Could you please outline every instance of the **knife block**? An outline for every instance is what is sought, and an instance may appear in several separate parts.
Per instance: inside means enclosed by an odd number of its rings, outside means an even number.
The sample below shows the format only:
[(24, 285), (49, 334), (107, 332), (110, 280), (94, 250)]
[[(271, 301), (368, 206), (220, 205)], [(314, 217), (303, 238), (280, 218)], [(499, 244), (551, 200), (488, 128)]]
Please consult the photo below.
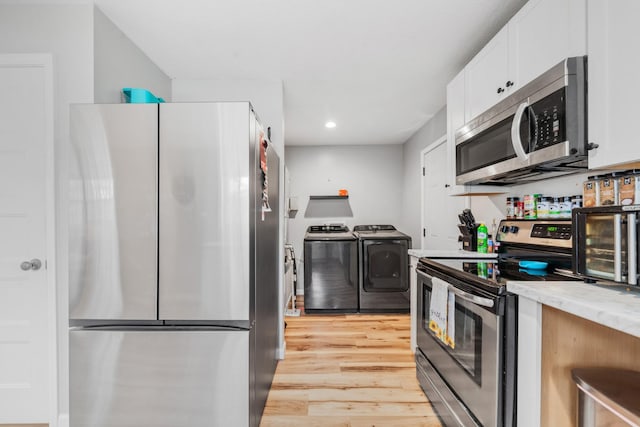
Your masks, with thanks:
[(473, 228), (469, 229), (464, 226), (459, 226), (461, 233), (458, 240), (462, 242), (462, 249), (466, 251), (477, 251), (477, 229), (480, 224), (475, 224)]

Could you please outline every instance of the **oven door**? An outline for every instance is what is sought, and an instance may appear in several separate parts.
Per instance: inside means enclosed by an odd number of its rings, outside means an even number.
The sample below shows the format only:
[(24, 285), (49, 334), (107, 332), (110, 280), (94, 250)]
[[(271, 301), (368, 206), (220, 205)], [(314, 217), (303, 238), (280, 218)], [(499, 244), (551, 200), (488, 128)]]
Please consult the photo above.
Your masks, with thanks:
[[(432, 276), (418, 269), (418, 286), (417, 343), (420, 350), (438, 375), (437, 380), (444, 381), (479, 423), (485, 426), (503, 426), (502, 390), (503, 372), (502, 356), (503, 344), (503, 316), (500, 312), (500, 298), (488, 295), (479, 290), (476, 292), (470, 291), (469, 285), (463, 286), (457, 279), (447, 278), (443, 275), (438, 277), (447, 282), (456, 295), (455, 300), (455, 349), (446, 345), (436, 338), (429, 328), (429, 311), (432, 288)], [(461, 414), (455, 418), (464, 419), (466, 414)], [(454, 406), (450, 404), (449, 409), (453, 410)]]

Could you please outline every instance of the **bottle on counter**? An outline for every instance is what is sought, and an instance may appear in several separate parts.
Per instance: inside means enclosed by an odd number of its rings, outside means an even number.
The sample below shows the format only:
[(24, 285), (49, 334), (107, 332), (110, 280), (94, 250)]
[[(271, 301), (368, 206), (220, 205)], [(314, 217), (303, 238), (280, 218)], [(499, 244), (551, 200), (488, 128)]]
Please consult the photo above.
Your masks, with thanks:
[(488, 234), (487, 239), (487, 253), (493, 253), (494, 251), (494, 242), (492, 236), (492, 234)]
[(549, 218), (550, 212), (550, 206), (553, 198), (544, 196), (540, 198), (540, 199), (537, 203), (536, 207), (537, 217), (539, 219), (544, 219)]
[(517, 205), (519, 201), (519, 197), (507, 197), (506, 200), (506, 219), (515, 219), (517, 216)]
[(488, 253), (488, 231), (486, 226), (482, 221), (477, 229), (477, 252), (482, 253)]
[(560, 199), (562, 200), (559, 205), (560, 207), (560, 218), (571, 218), (572, 204), (572, 196), (564, 196)]
[(524, 219), (537, 219), (537, 203), (541, 195), (537, 194), (531, 195), (524, 195)]

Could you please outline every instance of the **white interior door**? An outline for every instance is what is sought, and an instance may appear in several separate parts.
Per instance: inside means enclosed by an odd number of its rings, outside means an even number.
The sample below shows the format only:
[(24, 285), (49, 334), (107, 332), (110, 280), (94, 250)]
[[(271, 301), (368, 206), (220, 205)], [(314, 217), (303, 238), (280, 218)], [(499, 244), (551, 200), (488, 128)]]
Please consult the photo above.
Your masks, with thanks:
[(51, 366), (55, 366), (55, 353), (51, 348), (51, 331), (55, 331), (55, 319), (50, 302), (55, 300), (54, 281), (48, 279), (47, 262), (53, 268), (51, 257), (47, 257), (52, 233), (47, 212), (51, 207), (53, 183), (47, 181), (53, 176), (50, 161), (52, 152), (51, 59), (46, 55), (0, 55), (0, 153), (0, 423), (50, 423), (50, 393), (55, 385), (51, 384)]
[(459, 232), (457, 227), (458, 221), (457, 214), (462, 212), (466, 203), (466, 197), (450, 196), (445, 186), (448, 170), (446, 137), (442, 137), (424, 150), (422, 162), (423, 166), (423, 228), (422, 249), (458, 249), (462, 245), (457, 241)]

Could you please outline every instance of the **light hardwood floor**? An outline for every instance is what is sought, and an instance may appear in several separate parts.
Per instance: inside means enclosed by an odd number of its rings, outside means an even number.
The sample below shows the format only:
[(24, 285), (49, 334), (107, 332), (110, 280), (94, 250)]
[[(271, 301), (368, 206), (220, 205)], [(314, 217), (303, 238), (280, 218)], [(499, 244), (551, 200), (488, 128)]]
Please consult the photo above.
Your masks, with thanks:
[(419, 386), (415, 376), (415, 365), (409, 344), (410, 324), (409, 315), (354, 314), (350, 315), (305, 315), (298, 317), (287, 317), (285, 360), (279, 362), (260, 427), (322, 427), (329, 426), (352, 427), (389, 427), (393, 426), (430, 427), (440, 426), (438, 419)]

